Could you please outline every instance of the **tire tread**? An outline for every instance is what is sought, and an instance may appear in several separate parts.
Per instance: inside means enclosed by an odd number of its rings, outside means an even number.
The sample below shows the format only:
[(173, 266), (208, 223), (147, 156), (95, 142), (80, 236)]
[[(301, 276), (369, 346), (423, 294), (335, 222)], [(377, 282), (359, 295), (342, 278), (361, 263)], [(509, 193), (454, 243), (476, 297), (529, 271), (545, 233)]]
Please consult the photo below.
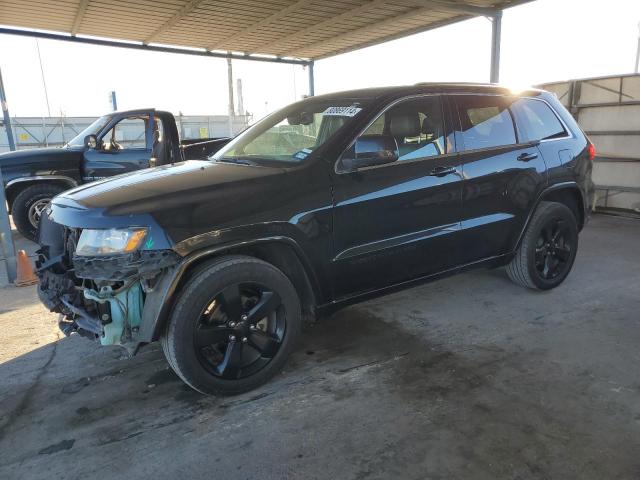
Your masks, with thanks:
[(18, 231), (25, 237), (32, 241), (36, 241), (37, 232), (32, 232), (33, 227), (29, 221), (26, 205), (29, 200), (35, 196), (44, 194), (48, 194), (52, 198), (66, 190), (59, 185), (48, 183), (37, 183), (20, 191), (15, 197), (12, 203), (12, 217)]

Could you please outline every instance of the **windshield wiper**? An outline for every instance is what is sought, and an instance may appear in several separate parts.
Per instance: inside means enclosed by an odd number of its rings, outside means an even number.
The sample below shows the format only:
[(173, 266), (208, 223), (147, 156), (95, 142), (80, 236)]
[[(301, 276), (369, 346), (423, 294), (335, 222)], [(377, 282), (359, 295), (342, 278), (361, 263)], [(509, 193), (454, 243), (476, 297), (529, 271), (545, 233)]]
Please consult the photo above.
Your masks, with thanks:
[(259, 164), (254, 161), (251, 160), (246, 158), (234, 157), (224, 157), (217, 160), (219, 162), (230, 163), (246, 165), (253, 166), (259, 166)]

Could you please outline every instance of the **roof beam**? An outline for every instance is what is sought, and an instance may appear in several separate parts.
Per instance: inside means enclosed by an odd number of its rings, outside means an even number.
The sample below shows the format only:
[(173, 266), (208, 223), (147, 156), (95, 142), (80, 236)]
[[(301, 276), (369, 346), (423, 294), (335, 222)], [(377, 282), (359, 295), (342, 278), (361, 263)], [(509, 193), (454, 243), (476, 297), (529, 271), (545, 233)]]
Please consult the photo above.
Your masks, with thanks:
[(241, 36), (252, 33), (269, 24), (277, 21), (292, 12), (300, 9), (311, 3), (314, 0), (300, 0), (278, 11), (250, 25), (243, 29), (217, 41), (207, 48), (209, 50), (226, 49), (225, 45)]
[[(303, 37), (310, 32), (322, 29), (333, 24), (337, 21), (350, 18), (354, 16), (376, 8), (387, 3), (400, 4), (409, 7), (415, 7), (422, 10), (420, 14), (428, 13), (433, 10), (471, 15), (493, 16), (500, 10), (493, 8), (480, 7), (450, 0), (371, 0), (365, 4), (350, 10), (339, 15), (328, 19), (320, 23), (281, 38), (269, 44), (260, 46), (264, 48), (272, 49), (285, 42), (294, 41), (299, 37)], [(285, 56), (294, 54), (295, 52), (304, 50), (294, 48), (285, 52), (279, 51)], [(408, 19), (418, 15), (417, 10), (412, 12), (407, 12)], [(393, 17), (397, 21), (401, 17)], [(368, 31), (369, 27), (361, 27)], [(331, 37), (330, 42), (337, 37)], [(385, 24), (391, 22), (383, 21)]]
[(70, 32), (72, 36), (75, 36), (79, 30), (81, 24), (89, 2), (91, 0), (81, 0), (79, 4), (73, 24)]
[(304, 36), (312, 32), (324, 29), (324, 28), (333, 24), (337, 21), (343, 20), (376, 8), (390, 0), (369, 0), (364, 4), (351, 9), (338, 15), (316, 24), (300, 29), (293, 33), (274, 40), (274, 41), (260, 46), (261, 50), (268, 51), (272, 51), (277, 50), (277, 46)]
[(144, 45), (151, 43), (159, 36), (166, 31), (170, 29), (186, 16), (198, 7), (205, 0), (191, 0), (177, 11), (172, 17), (159, 27), (150, 35), (143, 41)]
[(402, 0), (401, 3), (410, 4), (417, 6), (429, 7), (430, 6), (440, 11), (473, 15), (482, 16), (495, 16), (499, 10), (499, 9), (488, 7), (481, 7), (464, 3), (465, 2), (458, 2), (447, 0)]
[(452, 18), (447, 18), (428, 25), (419, 26), (374, 39), (361, 41), (355, 44), (342, 47), (314, 56), (312, 60), (315, 61), (324, 59), (361, 49), (381, 44), (390, 41), (395, 40), (416, 34), (451, 25), (474, 17), (468, 15), (459, 15)]
[(332, 44), (353, 36), (360, 36), (364, 34), (369, 34), (387, 26), (392, 26), (398, 22), (412, 19), (418, 16), (434, 12), (432, 7), (423, 7), (397, 15), (386, 20), (369, 25), (337, 35), (331, 37), (293, 50), (298, 55), (302, 52), (312, 51), (319, 48), (325, 47)]
[(0, 27), (0, 34), (5, 34), (52, 40), (57, 40), (85, 44), (141, 50), (146, 51), (219, 58), (228, 58), (240, 60), (246, 60), (262, 62), (301, 65), (309, 65), (311, 60), (288, 58), (284, 58), (273, 56), (241, 54), (228, 52), (224, 53), (213, 52), (202, 49), (199, 50), (179, 47), (168, 47), (157, 45), (145, 45), (141, 43), (133, 43), (125, 41), (115, 40), (108, 40), (97, 38), (80, 36), (80, 37), (56, 33)]

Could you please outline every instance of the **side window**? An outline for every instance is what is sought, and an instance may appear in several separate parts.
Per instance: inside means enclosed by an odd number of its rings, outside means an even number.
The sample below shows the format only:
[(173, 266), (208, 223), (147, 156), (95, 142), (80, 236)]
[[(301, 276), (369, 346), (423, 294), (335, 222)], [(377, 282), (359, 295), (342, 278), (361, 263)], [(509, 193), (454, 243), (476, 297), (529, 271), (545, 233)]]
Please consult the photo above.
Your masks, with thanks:
[(517, 143), (513, 120), (509, 111), (509, 100), (499, 96), (469, 96), (457, 96), (457, 101), (461, 127), (461, 133), (465, 151), (508, 145)]
[(109, 151), (136, 149), (146, 149), (146, 135), (148, 120), (148, 116), (140, 115), (142, 116), (129, 117), (122, 119), (103, 135), (102, 139), (102, 149)]
[(382, 137), (393, 138), (398, 148), (398, 161), (409, 160), (440, 155), (448, 151), (443, 119), (441, 101), (440, 97), (433, 96), (412, 99), (401, 102), (388, 109), (373, 122), (361, 136), (366, 137)]
[(567, 132), (555, 114), (545, 102), (538, 100), (522, 98), (515, 101), (511, 108), (516, 114), (518, 122), (522, 129), (525, 133), (529, 141), (533, 141), (557, 138), (561, 138), (567, 136)]

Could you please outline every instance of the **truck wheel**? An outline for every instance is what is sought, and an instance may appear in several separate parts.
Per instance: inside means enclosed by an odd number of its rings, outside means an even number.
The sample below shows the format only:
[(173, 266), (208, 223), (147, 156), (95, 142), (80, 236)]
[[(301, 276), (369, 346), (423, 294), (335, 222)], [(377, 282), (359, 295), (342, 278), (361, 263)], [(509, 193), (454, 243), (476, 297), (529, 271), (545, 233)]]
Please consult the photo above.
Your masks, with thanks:
[(563, 204), (552, 202), (541, 202), (533, 216), (515, 256), (506, 268), (508, 275), (513, 282), (522, 286), (535, 289), (546, 290), (554, 288), (564, 281), (569, 273), (574, 262), (578, 246), (578, 229), (576, 220), (571, 210)]
[(171, 367), (184, 382), (200, 393), (230, 395), (247, 391), (264, 383), (280, 371), (295, 345), (301, 330), (301, 306), (296, 290), (288, 278), (274, 266), (256, 258), (244, 256), (229, 256), (215, 260), (197, 271), (180, 292), (161, 340), (163, 351)]
[(12, 217), (18, 231), (26, 238), (33, 241), (37, 241), (37, 230), (41, 214), (54, 197), (65, 190), (65, 188), (57, 185), (43, 183), (30, 186), (21, 191), (15, 198), (12, 204)]

